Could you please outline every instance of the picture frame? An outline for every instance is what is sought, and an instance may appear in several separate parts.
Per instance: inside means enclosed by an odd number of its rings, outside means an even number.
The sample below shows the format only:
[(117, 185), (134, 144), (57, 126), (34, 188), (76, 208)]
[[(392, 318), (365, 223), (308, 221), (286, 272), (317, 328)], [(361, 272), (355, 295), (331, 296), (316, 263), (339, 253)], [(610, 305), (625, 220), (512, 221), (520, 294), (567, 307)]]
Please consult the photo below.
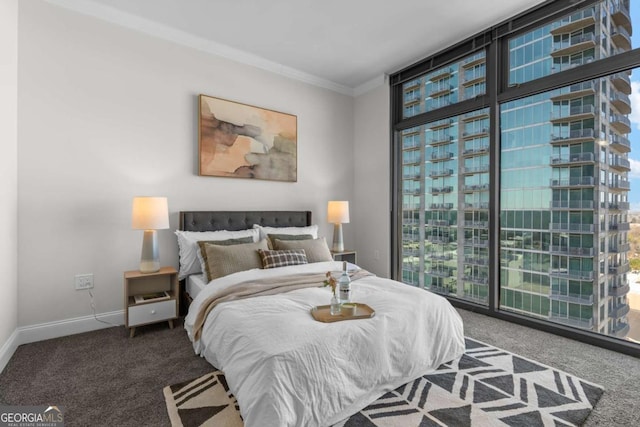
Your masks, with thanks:
[(290, 182), (297, 182), (297, 116), (285, 113), (200, 94), (199, 98), (198, 143), (198, 175), (205, 176), (240, 178)]

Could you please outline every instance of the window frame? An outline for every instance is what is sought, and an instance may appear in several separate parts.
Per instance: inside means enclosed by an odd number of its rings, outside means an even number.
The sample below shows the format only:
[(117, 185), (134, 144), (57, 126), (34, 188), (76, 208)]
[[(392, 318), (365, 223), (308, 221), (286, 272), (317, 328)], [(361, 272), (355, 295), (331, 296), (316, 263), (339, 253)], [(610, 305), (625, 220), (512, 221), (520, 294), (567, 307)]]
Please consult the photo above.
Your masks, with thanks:
[[(579, 2), (568, 0), (548, 0), (516, 16), (422, 60), (391, 75), (389, 81), (391, 88), (390, 106), (391, 118), (391, 202), (392, 206), (391, 225), (391, 277), (401, 281), (402, 221), (402, 148), (401, 131), (435, 121), (465, 114), (475, 110), (488, 108), (490, 121), (489, 148), (490, 180), (489, 201), (489, 291), (488, 306), (452, 297), (446, 297), (454, 306), (478, 312), (504, 320), (575, 339), (612, 350), (640, 357), (640, 345), (624, 340), (590, 331), (573, 328), (500, 309), (500, 163), (500, 105), (541, 93), (640, 67), (640, 47), (519, 84), (509, 86), (509, 39), (600, 2), (600, 0), (586, 0)], [(485, 94), (472, 99), (466, 99), (450, 105), (404, 119), (402, 114), (403, 84), (436, 69), (450, 65), (485, 49), (485, 67), (486, 83)]]

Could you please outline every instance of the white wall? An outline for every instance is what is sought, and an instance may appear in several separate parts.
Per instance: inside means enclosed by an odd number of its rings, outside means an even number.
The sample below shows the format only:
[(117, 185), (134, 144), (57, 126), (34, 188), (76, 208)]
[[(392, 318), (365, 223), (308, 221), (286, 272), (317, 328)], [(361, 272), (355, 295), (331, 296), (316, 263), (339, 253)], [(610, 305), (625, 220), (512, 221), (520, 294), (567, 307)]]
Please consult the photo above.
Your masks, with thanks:
[[(168, 196), (172, 228), (177, 226), (179, 210), (311, 209), (322, 232), (330, 241), (333, 229), (326, 222), (326, 201), (333, 199), (353, 200), (353, 98), (160, 40), (38, 1), (20, 3), (19, 30), (19, 214), (18, 274), (19, 280), (19, 325), (30, 325), (91, 314), (87, 291), (74, 291), (73, 280), (76, 273), (94, 273), (97, 312), (106, 312), (123, 309), (122, 272), (137, 268), (143, 234), (130, 228), (131, 199), (138, 194)], [(298, 117), (298, 183), (286, 183), (197, 176), (197, 95), (201, 93), (294, 114)], [(171, 230), (159, 231), (161, 262), (165, 265), (177, 265), (177, 247)], [(345, 227), (345, 240), (354, 241), (354, 230)]]
[(364, 268), (382, 277), (390, 277), (390, 134), (389, 85), (385, 84), (357, 97), (354, 108), (354, 212), (350, 227), (355, 228), (358, 263)]
[(0, 148), (1, 152), (0, 161), (0, 237), (0, 271), (0, 372), (4, 366), (3, 354), (10, 356), (13, 350), (8, 348), (10, 339), (17, 325), (17, 251), (18, 239), (17, 230), (18, 226), (17, 215), (18, 198), (17, 191), (18, 164), (17, 159), (17, 101), (18, 69), (18, 0), (7, 0), (0, 2), (0, 69)]

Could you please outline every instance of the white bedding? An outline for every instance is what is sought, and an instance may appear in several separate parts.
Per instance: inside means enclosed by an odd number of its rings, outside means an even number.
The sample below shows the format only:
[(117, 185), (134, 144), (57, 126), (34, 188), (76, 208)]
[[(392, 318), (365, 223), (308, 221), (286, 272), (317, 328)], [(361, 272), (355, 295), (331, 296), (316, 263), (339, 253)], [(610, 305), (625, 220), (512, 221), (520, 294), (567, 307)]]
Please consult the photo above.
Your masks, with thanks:
[[(265, 426), (329, 426), (360, 410), (386, 392), (434, 370), (441, 364), (460, 356), (464, 350), (463, 321), (446, 299), (426, 291), (390, 280), (371, 276), (352, 282), (353, 301), (369, 304), (376, 312), (374, 318), (330, 323), (316, 322), (309, 313), (312, 306), (329, 304), (330, 294), (329, 288), (309, 288), (276, 295), (264, 296), (222, 303), (212, 310), (203, 327), (201, 339), (193, 343), (195, 351), (224, 373), (231, 391), (236, 396), (246, 427)], [(339, 270), (341, 263), (326, 262), (264, 270), (251, 270), (233, 274), (213, 281), (194, 299), (185, 321), (185, 328), (193, 342), (192, 330), (198, 309), (204, 300), (218, 289), (262, 277)]]
[(195, 299), (200, 292), (204, 289), (207, 284), (206, 279), (203, 274), (192, 274), (187, 277), (186, 284), (186, 292), (190, 295), (192, 299)]

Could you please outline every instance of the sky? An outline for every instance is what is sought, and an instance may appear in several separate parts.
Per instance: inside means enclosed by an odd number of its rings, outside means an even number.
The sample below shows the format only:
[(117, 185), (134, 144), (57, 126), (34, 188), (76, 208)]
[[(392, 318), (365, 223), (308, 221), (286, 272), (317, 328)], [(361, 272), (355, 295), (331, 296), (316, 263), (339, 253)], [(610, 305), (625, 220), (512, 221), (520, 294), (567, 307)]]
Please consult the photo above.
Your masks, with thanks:
[[(640, 211), (640, 68), (634, 70), (631, 76), (632, 92), (630, 96), (632, 112), (628, 117), (632, 123), (632, 131), (629, 137), (631, 144), (631, 151), (629, 154), (629, 158), (631, 165), (631, 171), (629, 174), (631, 189), (628, 195), (629, 201), (631, 205), (630, 211)], [(640, 3), (637, 1), (630, 1), (630, 15), (631, 13), (633, 31), (632, 36), (632, 47), (636, 48), (640, 47)]]

